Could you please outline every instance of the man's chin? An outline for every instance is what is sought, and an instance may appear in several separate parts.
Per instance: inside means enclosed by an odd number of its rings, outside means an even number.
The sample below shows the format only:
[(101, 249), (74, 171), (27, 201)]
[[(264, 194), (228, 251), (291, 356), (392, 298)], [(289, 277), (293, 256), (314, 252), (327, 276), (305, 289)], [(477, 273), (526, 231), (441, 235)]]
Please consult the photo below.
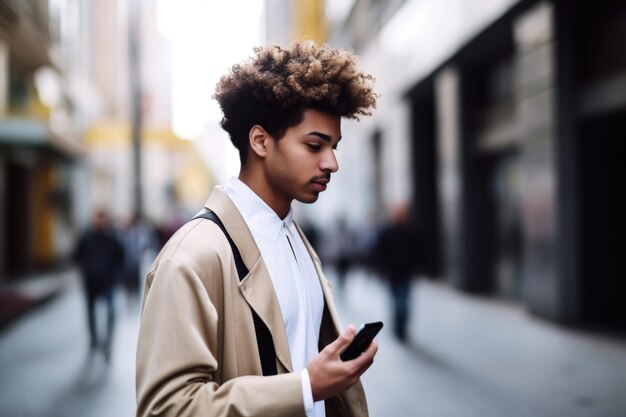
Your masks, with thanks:
[(314, 193), (316, 194), (312, 194), (303, 196), (299, 196), (295, 199), (298, 201), (305, 204), (311, 204), (317, 201), (319, 197), (319, 193)]

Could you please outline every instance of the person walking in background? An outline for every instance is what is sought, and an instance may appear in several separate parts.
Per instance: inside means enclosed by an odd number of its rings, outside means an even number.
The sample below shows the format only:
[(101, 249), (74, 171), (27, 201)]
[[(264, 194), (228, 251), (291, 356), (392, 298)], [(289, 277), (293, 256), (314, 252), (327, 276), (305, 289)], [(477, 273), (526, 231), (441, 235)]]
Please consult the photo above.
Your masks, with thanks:
[(319, 251), (320, 237), (320, 233), (317, 226), (307, 217), (305, 216), (299, 220), (299, 225), (305, 236), (313, 248), (317, 251)]
[(287, 48), (276, 46), (256, 48), (254, 56), (221, 78), (214, 94), (224, 114), (221, 124), (240, 154), (241, 167), (238, 178), (232, 178), (225, 187), (215, 187), (201, 213), (175, 233), (157, 257), (147, 276), (137, 353), (137, 416), (325, 416), (366, 417), (367, 409), (365, 395), (359, 379), (372, 363), (378, 347), (374, 340), (360, 357), (344, 362), (338, 357), (355, 337), (354, 325), (341, 330), (330, 289), (315, 251), (292, 218), (292, 200), (312, 204), (327, 187), (338, 167), (335, 151), (341, 138), (341, 119), (367, 115), (377, 99), (371, 87), (371, 76), (358, 71), (353, 53), (304, 41)]
[(124, 266), (123, 283), (130, 302), (134, 302), (139, 298), (139, 294), (141, 275), (141, 265), (144, 254), (148, 251), (157, 249), (158, 243), (156, 233), (151, 224), (142, 220), (138, 215), (133, 214), (122, 233), (122, 239), (124, 250)]
[(390, 222), (381, 228), (376, 245), (377, 261), (382, 276), (389, 285), (393, 308), (392, 312), (394, 335), (403, 342), (407, 337), (407, 326), (410, 313), (411, 280), (418, 267), (419, 251), (417, 233), (414, 226), (411, 222), (409, 208), (403, 205), (394, 208), (391, 213)]
[[(74, 253), (74, 258), (81, 274), (86, 301), (88, 326), (89, 330), (91, 353), (101, 349), (108, 363), (110, 360), (115, 318), (114, 291), (116, 280), (122, 269), (123, 263), (123, 247), (118, 240), (110, 223), (108, 213), (102, 209), (94, 214), (92, 226), (84, 231), (80, 237)], [(96, 303), (100, 300), (105, 301), (107, 308), (107, 319), (106, 332), (102, 341), (98, 332), (98, 319), (96, 315)]]
[(376, 217), (372, 214), (354, 230), (354, 253), (353, 257), (354, 263), (362, 272), (368, 275), (375, 273), (376, 245), (377, 234), (378, 230)]
[(336, 230), (332, 232), (336, 243), (336, 258), (335, 265), (337, 274), (338, 286), (341, 289), (345, 288), (346, 280), (355, 260), (355, 237), (345, 217), (341, 217), (338, 221)]

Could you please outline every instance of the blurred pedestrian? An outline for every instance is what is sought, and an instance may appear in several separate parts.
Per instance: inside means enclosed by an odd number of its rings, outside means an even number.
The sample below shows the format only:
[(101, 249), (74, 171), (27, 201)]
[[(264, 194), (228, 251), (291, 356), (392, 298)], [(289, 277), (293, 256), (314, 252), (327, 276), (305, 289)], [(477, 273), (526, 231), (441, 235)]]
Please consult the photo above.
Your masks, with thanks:
[(159, 244), (159, 246), (161, 249), (174, 234), (181, 227), (187, 222), (188, 218), (185, 218), (179, 209), (174, 209), (172, 214), (170, 214), (169, 218), (162, 222), (157, 229), (157, 233)]
[(381, 228), (376, 247), (378, 265), (383, 278), (388, 283), (392, 299), (392, 312), (394, 333), (397, 338), (402, 341), (406, 340), (407, 334), (407, 326), (410, 315), (410, 299), (412, 278), (417, 269), (419, 256), (418, 238), (416, 230), (410, 219), (410, 212), (407, 206), (403, 205), (394, 208), (391, 213), (390, 222)]
[[(80, 237), (74, 253), (74, 258), (81, 273), (86, 302), (91, 351), (102, 350), (106, 360), (110, 361), (115, 319), (114, 290), (116, 279), (121, 272), (123, 261), (123, 248), (116, 236), (110, 222), (108, 213), (103, 210), (97, 210), (94, 215), (91, 227), (84, 231)], [(101, 340), (98, 330), (98, 319), (96, 315), (96, 303), (100, 300), (104, 301), (107, 308), (107, 319), (106, 332)]]
[(133, 214), (129, 220), (122, 234), (122, 240), (124, 248), (124, 267), (123, 284), (130, 301), (136, 301), (139, 297), (139, 293), (141, 274), (141, 265), (144, 254), (151, 249), (156, 249), (158, 245), (158, 240), (154, 228), (147, 222), (141, 219), (137, 214)]
[(336, 230), (334, 232), (333, 237), (336, 243), (335, 264), (337, 274), (338, 286), (341, 289), (345, 288), (347, 277), (354, 263), (356, 254), (355, 249), (355, 236), (345, 217), (341, 217), (338, 221)]
[(360, 268), (363, 273), (368, 274), (374, 273), (376, 254), (376, 250), (377, 228), (376, 217), (373, 215), (369, 217), (354, 230), (354, 264)]
[(255, 49), (255, 56), (220, 78), (215, 96), (224, 114), (221, 124), (239, 152), (241, 167), (238, 178), (232, 178), (225, 187), (215, 187), (202, 212), (172, 236), (156, 259), (147, 277), (137, 354), (137, 415), (181, 416), (325, 416), (367, 416), (366, 400), (359, 378), (370, 366), (378, 348), (373, 341), (361, 356), (344, 363), (339, 356), (356, 335), (352, 325), (341, 333), (330, 288), (320, 271), (321, 266), (300, 228), (292, 220), (292, 200), (313, 204), (338, 169), (335, 149), (341, 137), (341, 118), (367, 114), (377, 98), (371, 87), (371, 76), (358, 71), (353, 53), (303, 41), (288, 48), (269, 46)]
[(299, 225), (305, 236), (313, 248), (317, 251), (319, 250), (319, 243), (320, 233), (317, 227), (308, 217), (304, 216), (300, 222), (299, 220)]

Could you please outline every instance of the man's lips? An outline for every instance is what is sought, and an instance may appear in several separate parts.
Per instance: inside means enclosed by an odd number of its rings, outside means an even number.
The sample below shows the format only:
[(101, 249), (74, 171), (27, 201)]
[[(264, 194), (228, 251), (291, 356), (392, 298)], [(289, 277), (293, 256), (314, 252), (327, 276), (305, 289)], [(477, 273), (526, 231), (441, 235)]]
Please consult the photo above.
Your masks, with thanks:
[(312, 181), (313, 184), (315, 189), (320, 192), (326, 190), (327, 186), (327, 185), (330, 181), (330, 177), (320, 177), (322, 178), (317, 178)]

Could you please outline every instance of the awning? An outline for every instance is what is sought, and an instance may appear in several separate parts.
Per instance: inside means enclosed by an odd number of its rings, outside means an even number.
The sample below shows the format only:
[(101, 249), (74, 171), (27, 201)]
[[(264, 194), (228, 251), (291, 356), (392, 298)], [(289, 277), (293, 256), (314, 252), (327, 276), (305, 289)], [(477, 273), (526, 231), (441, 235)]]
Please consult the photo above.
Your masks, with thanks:
[(0, 148), (29, 148), (43, 151), (67, 161), (72, 162), (83, 156), (85, 152), (81, 144), (66, 139), (53, 134), (46, 123), (40, 120), (21, 118), (12, 118), (10, 119), (0, 119)]

